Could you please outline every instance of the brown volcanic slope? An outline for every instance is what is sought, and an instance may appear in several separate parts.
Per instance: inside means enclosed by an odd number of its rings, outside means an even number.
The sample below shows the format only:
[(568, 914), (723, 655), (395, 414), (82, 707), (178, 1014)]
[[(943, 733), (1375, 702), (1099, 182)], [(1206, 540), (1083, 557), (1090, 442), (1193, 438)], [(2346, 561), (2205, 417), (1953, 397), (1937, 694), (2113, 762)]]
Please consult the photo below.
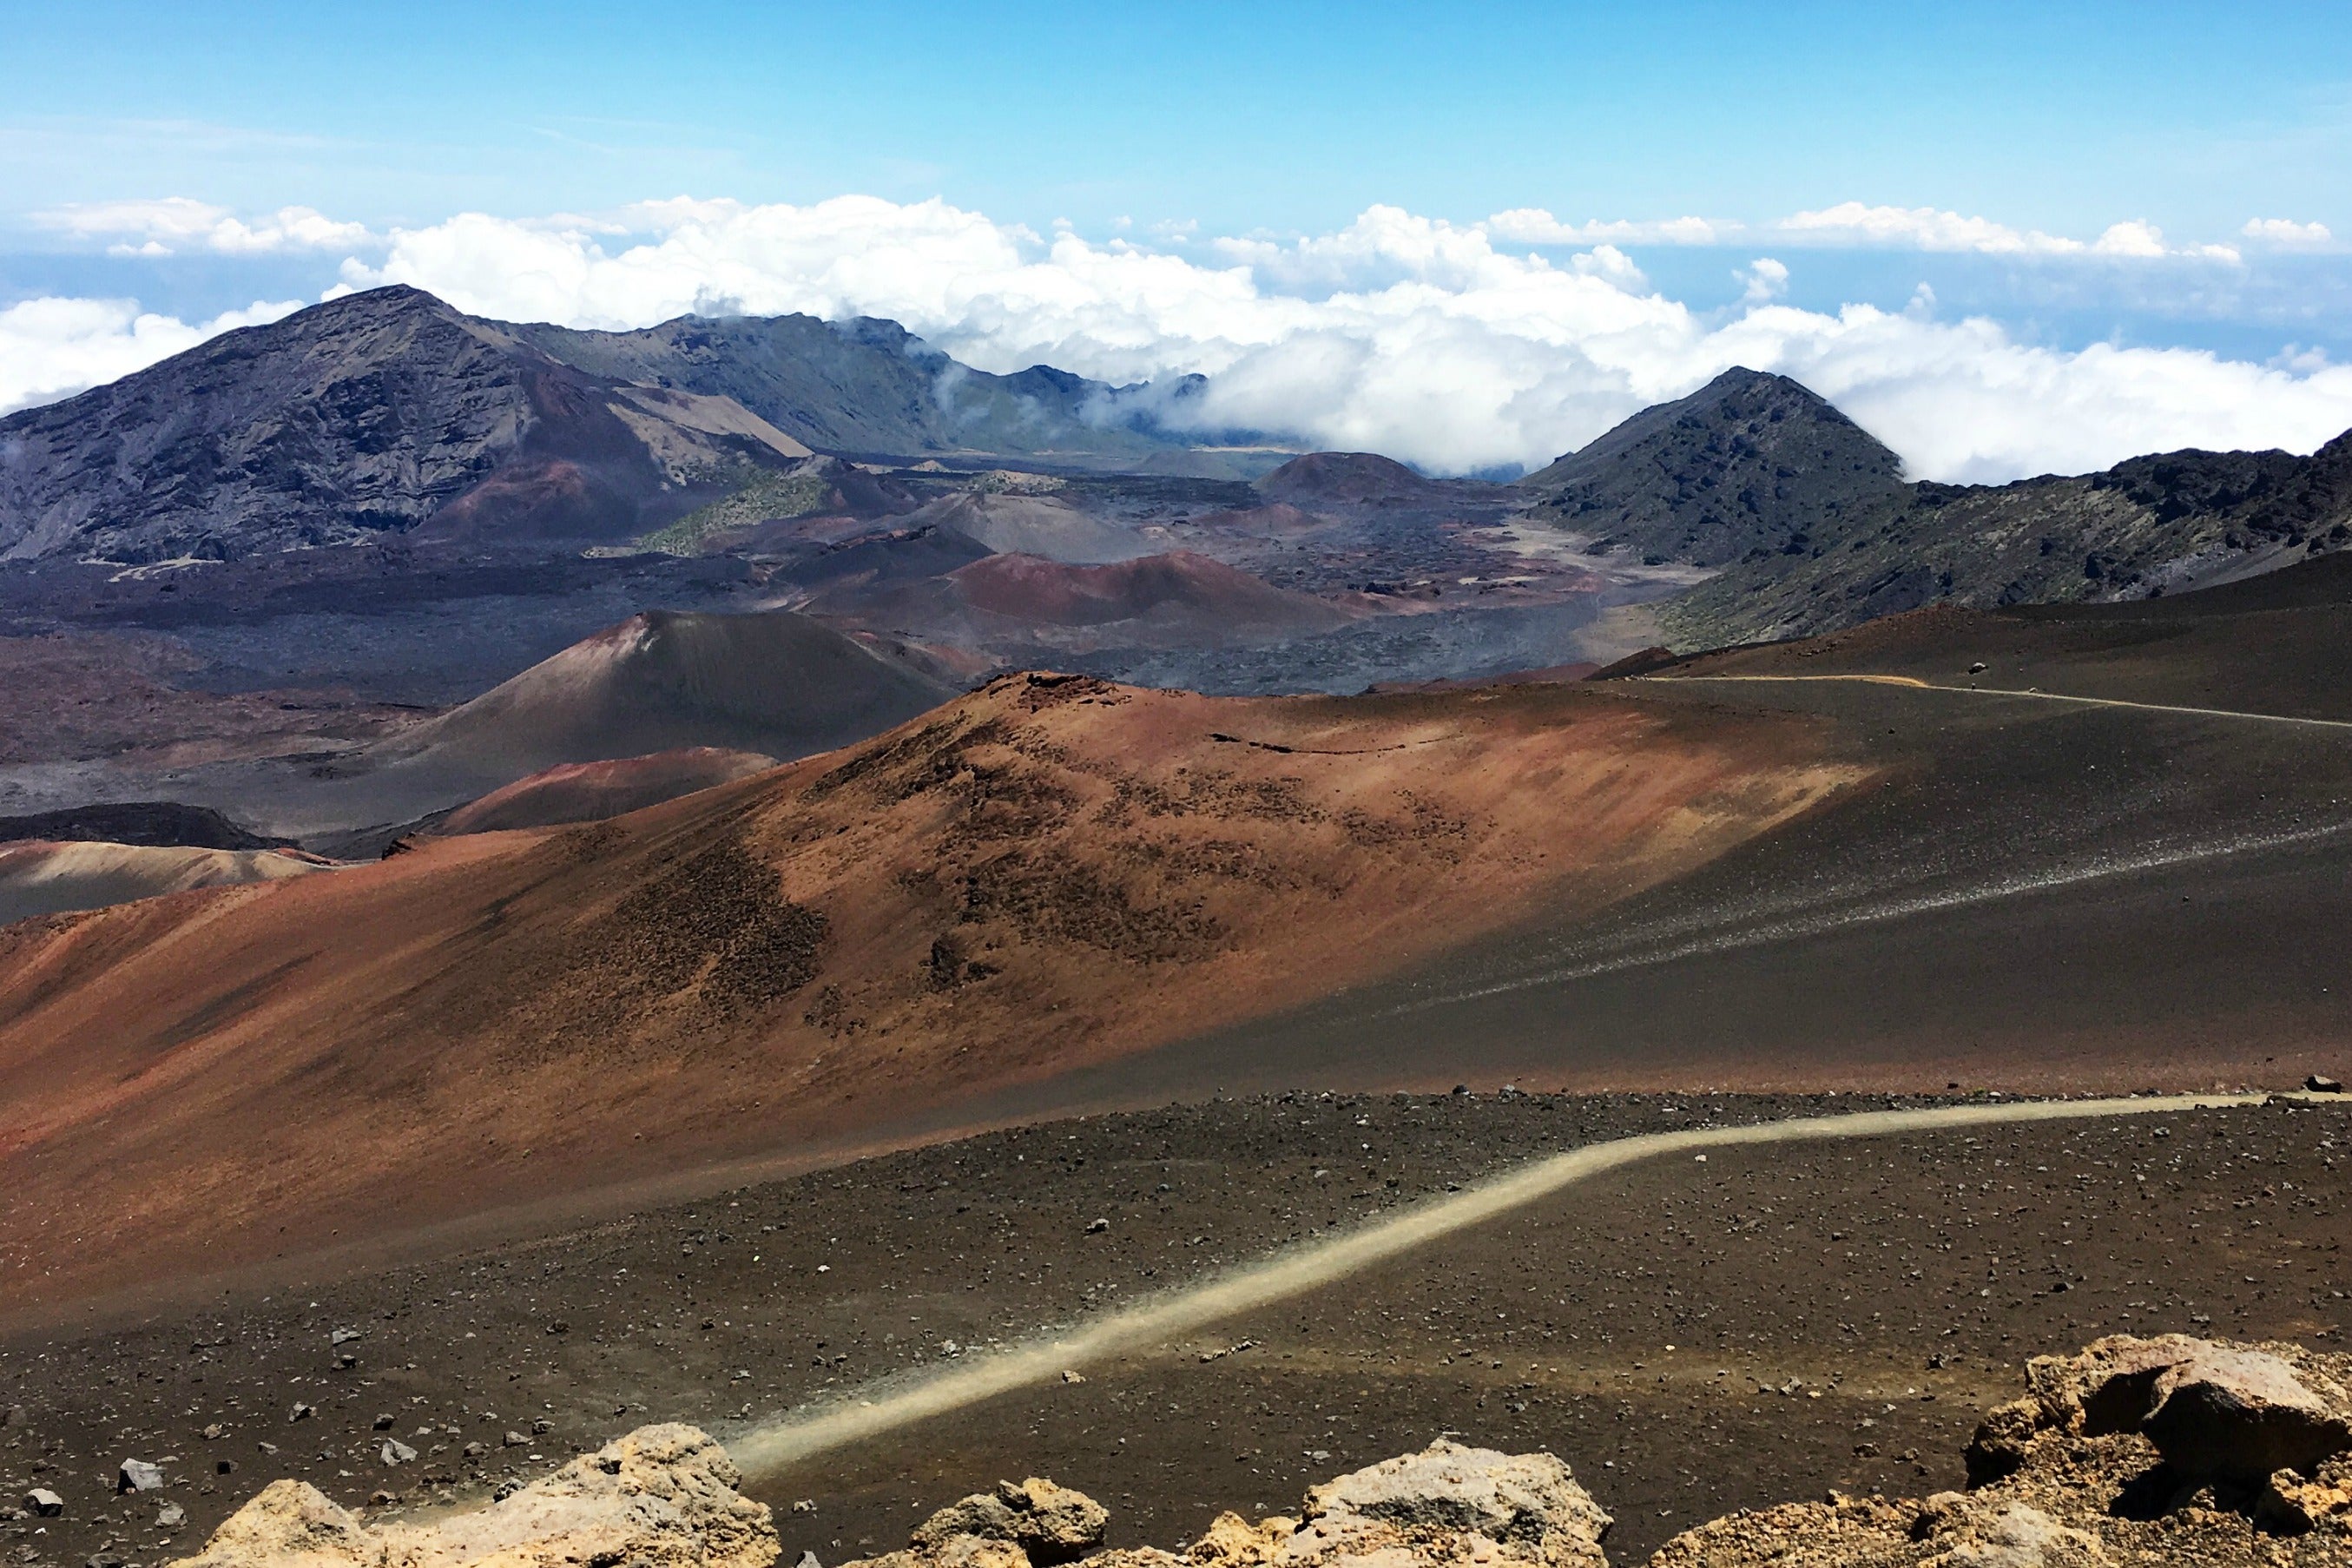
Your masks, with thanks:
[(453, 811), (436, 826), (438, 833), (461, 834), (550, 826), (608, 819), (773, 768), (778, 760), (764, 754), (709, 747), (692, 747), (608, 761), (560, 764), (515, 782)]
[(1214, 700), (1069, 678), (1011, 676), (863, 745), (585, 829), (454, 838), (336, 875), (18, 925), (0, 942), (0, 1302), (23, 1302), (394, 1229), (738, 1155), (814, 1156), (920, 1124), (952, 1123), (973, 1094), (1129, 1053), (1428, 958), (1483, 930), (1545, 910), (1573, 914), (1693, 868), (1858, 778), (1819, 722), (1654, 707), (1580, 687), (1353, 699)]

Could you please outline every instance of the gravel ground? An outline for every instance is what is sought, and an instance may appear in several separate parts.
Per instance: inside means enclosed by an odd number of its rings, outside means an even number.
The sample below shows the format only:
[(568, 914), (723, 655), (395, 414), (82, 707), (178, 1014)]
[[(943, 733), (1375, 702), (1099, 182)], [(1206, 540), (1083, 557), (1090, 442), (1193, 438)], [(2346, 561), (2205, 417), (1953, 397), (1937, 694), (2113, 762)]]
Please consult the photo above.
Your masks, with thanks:
[[(1923, 1492), (1958, 1483), (1958, 1449), (1980, 1410), (2012, 1391), (2023, 1359), (2118, 1331), (2338, 1341), (2352, 1275), (2340, 1253), (2352, 1118), (2338, 1107), (2278, 1107), (1741, 1150), (1635, 1166), (1214, 1332), (1085, 1369), (1084, 1381), (1003, 1396), (752, 1482), (777, 1509), (787, 1548), (831, 1562), (892, 1545), (928, 1510), (1004, 1475), (1044, 1474), (1093, 1492), (1114, 1510), (1114, 1540), (1173, 1544), (1224, 1507), (1286, 1510), (1309, 1482), (1455, 1431), (1478, 1443), (1559, 1451), (1620, 1521), (1612, 1551), (1622, 1562), (1716, 1512), (1841, 1488)], [(37, 1484), (66, 1498), (64, 1516), (0, 1523), (0, 1561), (152, 1564), (193, 1549), (226, 1511), (278, 1476), (304, 1477), (344, 1501), (401, 1510), (476, 1500), (647, 1420), (692, 1419), (725, 1436), (799, 1406), (1005, 1342), (1547, 1152), (1647, 1130), (1886, 1106), (1889, 1097), (1277, 1097), (1047, 1124), (894, 1155), (519, 1244), (288, 1289), (257, 1285), (196, 1306), (0, 1335), (0, 1472), (14, 1500)], [(115, 1497), (116, 1466), (132, 1457), (163, 1465), (163, 1491)], [(387, 1437), (416, 1456), (384, 1464)]]

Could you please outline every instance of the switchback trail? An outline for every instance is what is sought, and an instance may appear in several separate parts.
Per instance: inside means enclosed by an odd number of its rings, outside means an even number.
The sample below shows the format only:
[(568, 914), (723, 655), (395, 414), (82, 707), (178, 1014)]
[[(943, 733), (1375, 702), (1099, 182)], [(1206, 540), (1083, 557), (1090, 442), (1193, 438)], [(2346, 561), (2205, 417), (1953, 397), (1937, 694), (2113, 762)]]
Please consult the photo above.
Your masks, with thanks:
[(2352, 730), (2352, 721), (2302, 717), (2027, 690), (1932, 682), (1912, 677), (1883, 674), (1848, 673), (1811, 675), (1706, 675), (1633, 677), (1653, 685), (1710, 682), (1786, 683), (1839, 682), (1885, 685), (1918, 689), (2168, 713), (2335, 730)]
[(2156, 1114), (2262, 1103), (2263, 1093), (1964, 1104), (1853, 1113), (1632, 1136), (1568, 1150), (1455, 1193), (1417, 1205), (1337, 1237), (1301, 1244), (1082, 1324), (941, 1370), (870, 1384), (860, 1394), (741, 1432), (727, 1443), (733, 1460), (750, 1476), (774, 1473), (812, 1457), (1018, 1389), (1052, 1381), (1064, 1373), (1324, 1286), (1605, 1173), (1655, 1156), (1724, 1148), (2063, 1120)]

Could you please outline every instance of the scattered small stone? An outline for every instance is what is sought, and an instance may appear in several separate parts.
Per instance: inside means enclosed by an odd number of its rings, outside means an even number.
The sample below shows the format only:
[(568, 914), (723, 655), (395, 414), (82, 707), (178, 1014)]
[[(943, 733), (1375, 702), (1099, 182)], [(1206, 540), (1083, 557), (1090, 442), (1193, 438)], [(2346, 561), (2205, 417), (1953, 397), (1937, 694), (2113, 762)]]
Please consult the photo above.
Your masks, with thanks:
[(418, 1457), (418, 1450), (396, 1438), (386, 1437), (379, 1449), (379, 1458), (387, 1468), (415, 1461)]
[(392, 1414), (380, 1414), (373, 1418), (372, 1425), (372, 1430), (382, 1432), (390, 1430), (396, 1421), (396, 1416)]
[(292, 1408), (289, 1417), (289, 1422), (298, 1422), (310, 1418), (315, 1415), (314, 1407), (308, 1404), (297, 1402)]
[(509, 1429), (503, 1436), (502, 1446), (510, 1447), (525, 1446), (529, 1440), (522, 1433)]
[(64, 1505), (62, 1498), (55, 1492), (46, 1489), (35, 1488), (26, 1494), (26, 1505), (36, 1516), (47, 1518), (59, 1517), (63, 1512)]
[(1109, 1229), (1109, 1221), (1106, 1218), (1098, 1217), (1088, 1222), (1085, 1228), (1087, 1234), (1097, 1234), (1106, 1232)]
[(346, 1328), (337, 1328), (330, 1333), (331, 1346), (339, 1347), (348, 1342), (363, 1338), (363, 1331), (355, 1329)]
[(207, 1441), (217, 1441), (226, 1436), (228, 1430), (226, 1426), (217, 1423), (209, 1424), (202, 1429), (201, 1436)]
[(185, 1521), (184, 1510), (176, 1502), (167, 1502), (160, 1509), (156, 1521), (157, 1528), (167, 1530), (177, 1528)]
[(1087, 1380), (1076, 1370), (1065, 1369), (1061, 1373), (1061, 1380), (1066, 1384), (1080, 1384)]

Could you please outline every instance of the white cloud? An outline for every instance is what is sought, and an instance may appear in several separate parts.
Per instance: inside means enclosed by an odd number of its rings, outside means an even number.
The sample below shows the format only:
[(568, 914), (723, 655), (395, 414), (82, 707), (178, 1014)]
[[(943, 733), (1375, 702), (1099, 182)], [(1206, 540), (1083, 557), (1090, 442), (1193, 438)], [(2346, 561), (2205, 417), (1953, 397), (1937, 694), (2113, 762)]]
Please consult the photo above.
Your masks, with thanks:
[(1775, 226), (1788, 235), (1807, 237), (1816, 242), (1897, 247), (1933, 252), (2032, 255), (2076, 254), (2087, 248), (2082, 242), (2035, 231), (2021, 231), (1991, 220), (1929, 207), (1905, 208), (1849, 201), (1822, 210), (1799, 212)]
[(134, 301), (48, 297), (26, 300), (0, 310), (0, 412), (67, 395), (134, 372), (235, 328), (278, 320), (299, 308), (300, 301), (259, 302), (197, 324), (139, 310)]
[(1736, 271), (1734, 276), (1745, 282), (1742, 302), (1752, 307), (1786, 294), (1790, 274), (1786, 265), (1772, 258), (1758, 258), (1747, 268)]
[(1688, 216), (1659, 221), (1593, 221), (1581, 225), (1565, 224), (1542, 208), (1516, 208), (1492, 215), (1480, 227), (1496, 237), (1515, 243), (1549, 245), (1646, 244), (1707, 246), (1724, 242), (1742, 233), (1744, 225)]
[[(1069, 231), (1043, 236), (938, 200), (905, 205), (853, 195), (798, 207), (681, 199), (602, 216), (520, 221), (471, 214), (387, 237), (379, 260), (345, 259), (343, 288), (411, 282), (484, 316), (609, 328), (643, 326), (694, 310), (887, 316), (981, 368), (1006, 372), (1043, 362), (1119, 384), (1199, 371), (1213, 378), (1193, 414), (1204, 426), (1268, 428), (1327, 447), (1380, 450), (1444, 471), (1545, 462), (1646, 405), (1684, 395), (1735, 363), (1798, 376), (1890, 443), (1920, 478), (1984, 479), (2095, 468), (2137, 453), (2190, 446), (2312, 448), (2352, 425), (2352, 368), (2306, 360), (2256, 366), (2189, 350), (2095, 348), (2073, 353), (2018, 342), (1990, 321), (1938, 321), (1927, 289), (1898, 313), (1853, 304), (1832, 313), (1787, 304), (1785, 264), (1757, 257), (1739, 273), (1747, 295), (1727, 311), (1701, 311), (1660, 293), (1612, 243), (1558, 257), (1504, 250), (1496, 220), (1466, 226), (1376, 206), (1337, 233), (1297, 238), (1089, 239)], [(217, 329), (141, 317), (128, 304), (39, 300), (13, 311), (97, 311), (79, 335), (32, 321), (0, 333), (0, 404), (22, 402), (121, 374)], [(2163, 237), (2147, 226), (2124, 226), (2078, 250), (2133, 265)], [(1991, 243), (1964, 218), (1918, 233)]]
[(2040, 257), (2086, 257), (2147, 259), (2182, 258), (2230, 264), (2242, 259), (2234, 247), (2210, 244), (2169, 247), (2156, 226), (2137, 219), (2112, 224), (2095, 241), (2087, 242), (2035, 230), (2021, 230), (1987, 218), (1928, 207), (1906, 208), (1850, 201), (1828, 208), (1797, 213), (1774, 226), (1783, 235), (1814, 243), (1886, 247), (1931, 252)]
[(2305, 223), (2282, 218), (2249, 219), (2241, 231), (2245, 237), (2271, 245), (2285, 247), (2324, 246), (2332, 242), (2334, 237), (2326, 225), (2315, 221)]
[[(2352, 368), (2263, 368), (2183, 349), (2061, 352), (2015, 342), (1990, 321), (1937, 322), (1924, 300), (1900, 314), (1856, 305), (1828, 314), (1774, 301), (1787, 271), (1749, 265), (1750, 294), (1731, 320), (1710, 318), (1655, 291), (1621, 252), (1603, 245), (1559, 261), (1497, 250), (1493, 225), (1463, 226), (1377, 206), (1338, 233), (1293, 240), (1225, 239), (1173, 254), (1060, 233), (1046, 238), (944, 204), (843, 197), (804, 207), (698, 204), (665, 208), (633, 243), (614, 246), (590, 231), (471, 216), (393, 236), (382, 265), (346, 264), (349, 282), (409, 281), (485, 315), (607, 327), (646, 325), (719, 300), (751, 312), (887, 315), (980, 367), (1005, 372), (1042, 361), (1119, 384), (1192, 371), (1214, 378), (1199, 411), (1205, 423), (1286, 430), (1322, 446), (1376, 449), (1445, 470), (1546, 461), (1647, 404), (1685, 394), (1735, 363), (1799, 375), (1890, 442), (1920, 477), (1974, 480), (2098, 468), (2138, 452), (2189, 446), (2313, 447), (2352, 424)], [(2110, 254), (2162, 241), (2137, 226), (2102, 238)]]
[(372, 237), (363, 225), (336, 221), (308, 206), (288, 206), (248, 223), (226, 208), (184, 197), (75, 204), (36, 215), (36, 223), (80, 239), (114, 239), (109, 253), (128, 256), (168, 256), (186, 248), (232, 255), (249, 255), (288, 251), (344, 249), (367, 244)]

